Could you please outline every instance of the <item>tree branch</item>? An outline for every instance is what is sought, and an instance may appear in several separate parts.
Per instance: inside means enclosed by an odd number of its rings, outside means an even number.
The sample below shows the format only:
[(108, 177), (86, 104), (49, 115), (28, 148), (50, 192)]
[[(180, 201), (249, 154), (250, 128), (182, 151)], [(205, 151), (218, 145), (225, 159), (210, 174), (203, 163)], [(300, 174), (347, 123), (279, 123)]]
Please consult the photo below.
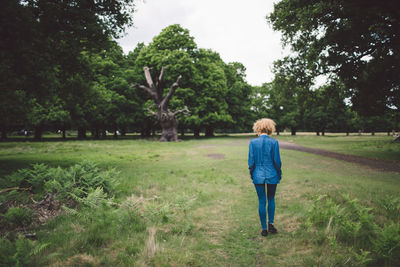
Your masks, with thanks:
[(156, 102), (158, 101), (158, 97), (156, 92), (152, 89), (143, 85), (137, 84), (138, 83), (134, 83), (135, 88), (136, 87), (144, 90), (151, 95), (151, 96)]
[(150, 69), (146, 66), (143, 68), (145, 75), (145, 77), (149, 87), (150, 88), (155, 91), (156, 88), (155, 87), (150, 73)]
[(162, 66), (160, 74), (157, 80), (157, 85), (156, 83), (157, 89), (160, 85), (161, 87), (161, 83), (163, 79), (165, 68), (166, 67)]
[(180, 110), (175, 111), (173, 114), (176, 115), (180, 113), (186, 114), (190, 114), (190, 110), (186, 107), (188, 106), (184, 106), (184, 108)]
[(159, 99), (162, 99), (163, 91), (163, 81), (162, 81), (163, 79), (165, 68), (166, 67), (162, 66), (160, 74), (158, 78), (157, 77), (156, 86), (157, 92)]
[[(150, 114), (154, 116), (158, 116), (159, 115), (150, 108), (151, 107), (146, 107), (146, 109)], [(150, 105), (153, 106), (155, 105)]]
[(176, 89), (179, 87), (179, 83), (182, 77), (181, 74), (177, 79), (175, 83), (173, 83), (166, 97), (162, 100), (160, 105), (162, 109), (166, 109), (171, 98)]
[(360, 60), (365, 56), (371, 55), (376, 49), (376, 45), (375, 47), (372, 47), (368, 49), (369, 50), (363, 52), (359, 55), (354, 55), (354, 60), (356, 61)]
[(32, 189), (32, 187), (26, 188), (14, 187), (10, 187), (12, 188), (8, 188), (2, 189), (0, 190), (0, 194), (3, 193), (15, 190), (22, 191), (31, 191)]

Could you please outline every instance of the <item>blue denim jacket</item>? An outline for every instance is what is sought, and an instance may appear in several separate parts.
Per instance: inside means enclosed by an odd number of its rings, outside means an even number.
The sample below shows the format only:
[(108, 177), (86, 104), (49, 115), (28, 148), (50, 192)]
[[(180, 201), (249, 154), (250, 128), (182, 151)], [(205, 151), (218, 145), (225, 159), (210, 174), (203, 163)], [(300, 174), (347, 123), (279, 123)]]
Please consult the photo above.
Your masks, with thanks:
[(254, 184), (279, 184), (282, 176), (281, 166), (281, 162), (279, 149), (279, 145), (278, 141), (268, 136), (263, 134), (256, 138), (251, 140), (249, 146), (249, 153), (248, 162), (250, 173), (252, 179)]

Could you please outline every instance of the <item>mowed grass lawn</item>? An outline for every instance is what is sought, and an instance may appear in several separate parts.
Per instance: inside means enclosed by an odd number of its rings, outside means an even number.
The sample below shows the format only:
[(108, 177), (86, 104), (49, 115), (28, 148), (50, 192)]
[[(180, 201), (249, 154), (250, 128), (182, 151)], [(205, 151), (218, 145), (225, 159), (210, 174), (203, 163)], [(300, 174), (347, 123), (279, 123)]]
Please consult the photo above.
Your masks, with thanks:
[[(319, 231), (310, 219), (310, 210), (321, 196), (337, 201), (335, 205), (356, 199), (358, 205), (371, 209), (368, 213), (378, 226), (382, 226), (399, 220), (400, 174), (373, 170), (366, 167), (296, 151), (280, 150), (283, 166), (283, 179), (277, 189), (275, 225), (279, 233), (265, 238), (260, 235), (257, 197), (248, 173), (247, 161), (249, 137), (220, 137), (211, 139), (196, 139), (175, 143), (160, 143), (156, 141), (134, 140), (73, 141), (59, 142), (12, 142), (0, 143), (0, 179), (20, 168), (25, 168), (34, 163), (44, 163), (54, 166), (66, 167), (87, 160), (95, 162), (102, 168), (116, 168), (119, 172), (117, 194), (114, 201), (128, 210), (130, 220), (119, 221), (110, 208), (97, 217), (81, 218), (65, 213), (37, 230), (39, 242), (47, 244), (44, 249), (32, 256), (32, 264), (59, 266), (89, 266), (94, 265), (147, 266), (322, 266), (345, 265), (351, 263), (362, 265), (368, 264), (375, 252), (364, 253), (358, 247), (352, 248), (352, 241), (343, 244), (330, 234), (332, 216), (328, 214), (328, 220), (319, 225), (324, 229)], [(350, 154), (351, 147), (342, 144), (345, 138), (331, 138), (338, 141), (338, 147), (346, 147)], [(313, 143), (318, 137), (307, 137), (301, 144)], [(125, 224), (137, 224), (137, 227), (120, 227)], [(281, 140), (292, 140), (291, 137), (277, 137)], [(329, 143), (325, 148), (335, 147), (334, 143)], [(394, 203), (394, 207), (388, 207), (387, 203)]]
[(344, 134), (328, 133), (324, 136), (316, 136), (310, 133), (308, 134), (300, 134), (293, 136), (287, 134), (276, 136), (279, 140), (298, 144), (303, 146), (331, 151), (346, 154), (365, 157), (375, 159), (382, 159), (396, 162), (400, 162), (400, 142), (392, 142), (396, 137), (389, 136), (385, 133), (379, 133), (374, 136), (363, 134), (362, 136), (354, 135), (347, 136)]

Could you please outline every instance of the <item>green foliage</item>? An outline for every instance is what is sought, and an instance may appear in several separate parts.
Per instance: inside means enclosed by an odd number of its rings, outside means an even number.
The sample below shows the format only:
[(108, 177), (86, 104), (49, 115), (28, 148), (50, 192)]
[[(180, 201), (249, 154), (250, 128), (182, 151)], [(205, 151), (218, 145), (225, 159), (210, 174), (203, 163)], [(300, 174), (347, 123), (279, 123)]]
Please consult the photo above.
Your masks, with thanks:
[[(399, 49), (399, 36), (396, 32), (399, 26), (398, 15), (396, 8), (396, 1), (387, 1), (383, 2), (354, 0), (327, 1), (319, 0), (308, 1), (288, 0), (282, 0), (274, 5), (274, 10), (267, 18), (274, 30), (281, 31), (284, 45), (289, 45), (294, 52), (293, 61), (298, 63), (303, 61), (306, 69), (313, 78), (321, 74), (331, 75), (338, 77), (344, 82), (346, 91), (353, 102), (353, 108), (362, 114), (368, 116), (380, 114), (392, 107), (398, 107), (399, 101), (399, 94), (398, 89), (399, 81), (398, 72), (400, 67), (398, 53), (393, 52)], [(294, 75), (301, 80), (302, 75)]]
[[(114, 209), (119, 206), (109, 197), (114, 195), (117, 183), (115, 182), (119, 174), (113, 169), (104, 171), (99, 168), (92, 162), (85, 161), (79, 164), (76, 164), (67, 169), (57, 168), (53, 168), (43, 164), (36, 164), (30, 169), (22, 169), (7, 177), (15, 183), (29, 185), (35, 188), (35, 192), (48, 193), (55, 194), (59, 200), (66, 201), (66, 205), (70, 205), (72, 200), (79, 205), (77, 209), (63, 207), (66, 214), (79, 220), (87, 229), (80, 238), (78, 243), (85, 247), (100, 247), (107, 241), (111, 239), (116, 232), (111, 233), (107, 230), (110, 225), (124, 220), (126, 221), (122, 227), (128, 227), (127, 223), (137, 222), (136, 228), (141, 229), (139, 225), (143, 225), (135, 214), (127, 214), (122, 208)], [(9, 240), (7, 236), (1, 239), (0, 248), (1, 253), (8, 253), (0, 258), (0, 265), (4, 264), (22, 266), (31, 265), (35, 260), (35, 256), (42, 255), (48, 251), (52, 242), (45, 242), (33, 241), (26, 239), (21, 236), (14, 240)], [(33, 220), (33, 212), (25, 208), (15, 207), (10, 207), (6, 213), (1, 215), (0, 220), (2, 224), (2, 228), (14, 229), (20, 227), (30, 226)]]
[(33, 256), (37, 255), (42, 252), (50, 244), (46, 243), (41, 243), (27, 239), (20, 235), (19, 235), (13, 243), (5, 237), (0, 237), (0, 266), (31, 266), (37, 264), (33, 258)]
[(17, 207), (10, 207), (5, 214), (0, 214), (0, 215), (3, 219), (5, 224), (9, 225), (11, 227), (20, 227), (29, 226), (33, 220), (33, 212), (25, 208)]
[[(370, 248), (350, 248), (354, 237), (340, 238), (336, 237), (337, 226), (333, 215), (330, 231), (326, 235), (326, 229), (331, 215), (344, 208), (343, 216), (348, 216), (353, 207), (338, 192), (351, 195), (351, 199), (358, 198), (357, 204), (372, 209), (368, 214), (373, 214), (375, 223), (381, 229), (399, 221), (388, 210), (395, 210), (399, 186), (398, 174), (357, 167), (353, 164), (301, 152), (281, 149), (281, 154), (285, 175), (277, 190), (276, 200), (277, 205), (275, 223), (279, 233), (266, 238), (260, 237), (260, 226), (257, 211), (257, 197), (248, 177), (248, 170), (242, 166), (247, 160), (248, 140), (253, 137), (239, 135), (186, 141), (167, 144), (143, 140), (50, 142), (0, 142), (1, 173), (6, 174), (35, 162), (42, 162), (56, 166), (61, 163), (65, 166), (81, 163), (83, 158), (96, 162), (102, 171), (112, 165), (120, 171), (117, 178), (120, 183), (111, 194), (106, 195), (115, 204), (87, 205), (83, 204), (63, 209), (58, 216), (33, 231), (37, 234), (34, 247), (49, 244), (35, 255), (30, 256), (30, 266), (84, 265), (133, 266), (144, 263), (148, 265), (211, 266), (271, 266), (345, 266), (366, 265), (385, 266), (384, 259), (378, 260), (379, 254)], [(369, 136), (345, 136), (341, 134), (322, 137), (300, 135), (296, 136), (282, 135), (277, 139), (344, 152), (349, 154), (359, 151), (380, 156), (378, 149), (387, 151), (387, 159), (395, 159), (398, 149), (396, 144), (388, 151), (392, 138), (385, 135)], [(315, 227), (307, 217), (307, 210), (312, 204), (307, 196), (316, 194), (323, 195), (332, 202), (329, 214), (324, 214), (325, 222)], [(0, 258), (10, 256), (10, 263), (0, 265), (14, 265), (15, 244), (8, 234), (12, 247), (7, 251), (7, 245), (1, 246)], [(150, 229), (154, 229), (154, 254), (147, 253), (150, 236)], [(208, 153), (220, 153), (225, 155), (225, 160), (218, 160), (207, 157)], [(378, 230), (371, 235), (372, 240), (378, 239), (390, 244), (390, 239), (381, 238)], [(354, 227), (358, 222), (352, 216), (348, 220)], [(310, 228), (302, 228), (301, 223), (309, 221)], [(386, 260), (388, 266), (398, 266), (396, 262)], [(325, 199), (315, 205), (323, 208)], [(97, 197), (95, 203), (103, 203), (101, 199)], [(13, 194), (22, 194), (14, 189)], [(67, 167), (59, 169), (66, 171)]]
[(140, 49), (130, 56), (135, 58), (134, 76), (138, 78), (137, 83), (146, 84), (143, 73), (143, 66), (149, 66), (153, 78), (157, 77), (162, 66), (166, 67), (164, 82), (166, 89), (174, 82), (178, 76), (183, 75), (180, 85), (170, 103), (171, 110), (177, 110), (187, 106), (190, 111), (190, 116), (184, 116), (180, 118), (180, 129), (191, 128), (197, 135), (201, 129), (206, 129), (206, 135), (212, 135), (217, 127), (222, 129), (247, 126), (250, 114), (250, 101), (249, 97), (251, 89), (244, 79), (245, 67), (241, 64), (236, 62), (227, 64), (221, 59), (219, 53), (206, 49), (198, 48), (188, 30), (183, 28), (179, 25), (170, 25), (161, 31), (148, 46), (140, 46)]
[(380, 206), (381, 206), (390, 219), (394, 221), (399, 221), (400, 217), (400, 199), (399, 197), (395, 197), (393, 198), (384, 198), (379, 201)]
[(74, 200), (83, 205), (89, 208), (95, 209), (100, 207), (107, 206), (115, 205), (115, 203), (108, 197), (107, 193), (104, 192), (102, 187), (98, 187), (95, 189), (90, 188), (90, 190), (87, 196), (82, 198), (79, 197), (75, 194), (71, 194), (71, 196)]
[(328, 243), (339, 255), (344, 249), (352, 254), (352, 259), (354, 263), (363, 265), (367, 263), (382, 264), (389, 266), (399, 261), (400, 249), (400, 225), (398, 222), (390, 221), (382, 226), (378, 225), (375, 221), (375, 217), (371, 209), (361, 205), (357, 199), (352, 199), (347, 195), (341, 195), (341, 201), (325, 195), (321, 195), (314, 198), (313, 204), (308, 212), (306, 225), (316, 225), (319, 237), (318, 242), (321, 244)]
[(86, 198), (90, 192), (99, 188), (107, 194), (112, 195), (114, 194), (117, 183), (118, 172), (114, 169), (102, 170), (94, 163), (89, 161), (83, 161), (82, 163), (73, 165), (67, 169), (57, 168), (53, 168), (43, 164), (34, 164), (32, 168), (22, 169), (6, 177), (5, 182), (6, 180), (9, 186), (32, 187), (33, 192), (43, 194), (46, 192), (57, 194), (57, 198), (64, 200), (71, 198), (71, 197)]
[(381, 228), (377, 232), (376, 237), (373, 241), (374, 247), (374, 251), (378, 260), (379, 261), (383, 262), (388, 265), (395, 264), (400, 262), (400, 225), (397, 220), (397, 223), (393, 222), (386, 224)]
[(82, 109), (89, 110), (87, 103), (90, 99), (90, 94), (87, 89), (91, 79), (90, 70), (84, 56), (85, 52), (94, 53), (110, 49), (110, 37), (119, 37), (126, 26), (132, 24), (132, 15), (135, 5), (133, 0), (111, 1), (89, 4), (85, 0), (71, 1), (7, 1), (1, 9), (0, 46), (3, 52), (0, 56), (0, 72), (2, 77), (8, 77), (7, 81), (0, 81), (1, 93), (1, 108), (2, 128), (3, 134), (15, 127), (35, 127), (35, 138), (41, 138), (43, 128), (68, 127), (73, 120), (74, 126), (81, 127), (85, 122), (85, 115)]

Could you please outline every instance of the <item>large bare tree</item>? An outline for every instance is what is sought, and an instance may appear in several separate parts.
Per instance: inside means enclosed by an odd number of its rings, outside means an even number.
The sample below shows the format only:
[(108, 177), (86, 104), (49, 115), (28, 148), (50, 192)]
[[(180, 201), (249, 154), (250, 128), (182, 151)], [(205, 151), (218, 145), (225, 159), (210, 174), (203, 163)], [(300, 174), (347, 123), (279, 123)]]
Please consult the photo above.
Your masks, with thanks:
[(149, 109), (149, 112), (156, 116), (160, 123), (162, 130), (162, 135), (159, 141), (178, 141), (178, 135), (177, 131), (178, 123), (176, 116), (179, 113), (187, 113), (189, 112), (186, 105), (184, 109), (173, 112), (168, 109), (168, 105), (171, 98), (177, 88), (182, 77), (180, 74), (175, 83), (173, 83), (167, 95), (163, 98), (163, 94), (164, 86), (162, 81), (163, 79), (165, 69), (164, 65), (161, 69), (160, 75), (157, 78), (155, 85), (150, 73), (150, 70), (147, 66), (143, 68), (145, 76), (148, 86), (137, 84), (135, 86), (144, 90), (150, 94), (154, 101), (157, 107), (158, 111), (157, 113)]

